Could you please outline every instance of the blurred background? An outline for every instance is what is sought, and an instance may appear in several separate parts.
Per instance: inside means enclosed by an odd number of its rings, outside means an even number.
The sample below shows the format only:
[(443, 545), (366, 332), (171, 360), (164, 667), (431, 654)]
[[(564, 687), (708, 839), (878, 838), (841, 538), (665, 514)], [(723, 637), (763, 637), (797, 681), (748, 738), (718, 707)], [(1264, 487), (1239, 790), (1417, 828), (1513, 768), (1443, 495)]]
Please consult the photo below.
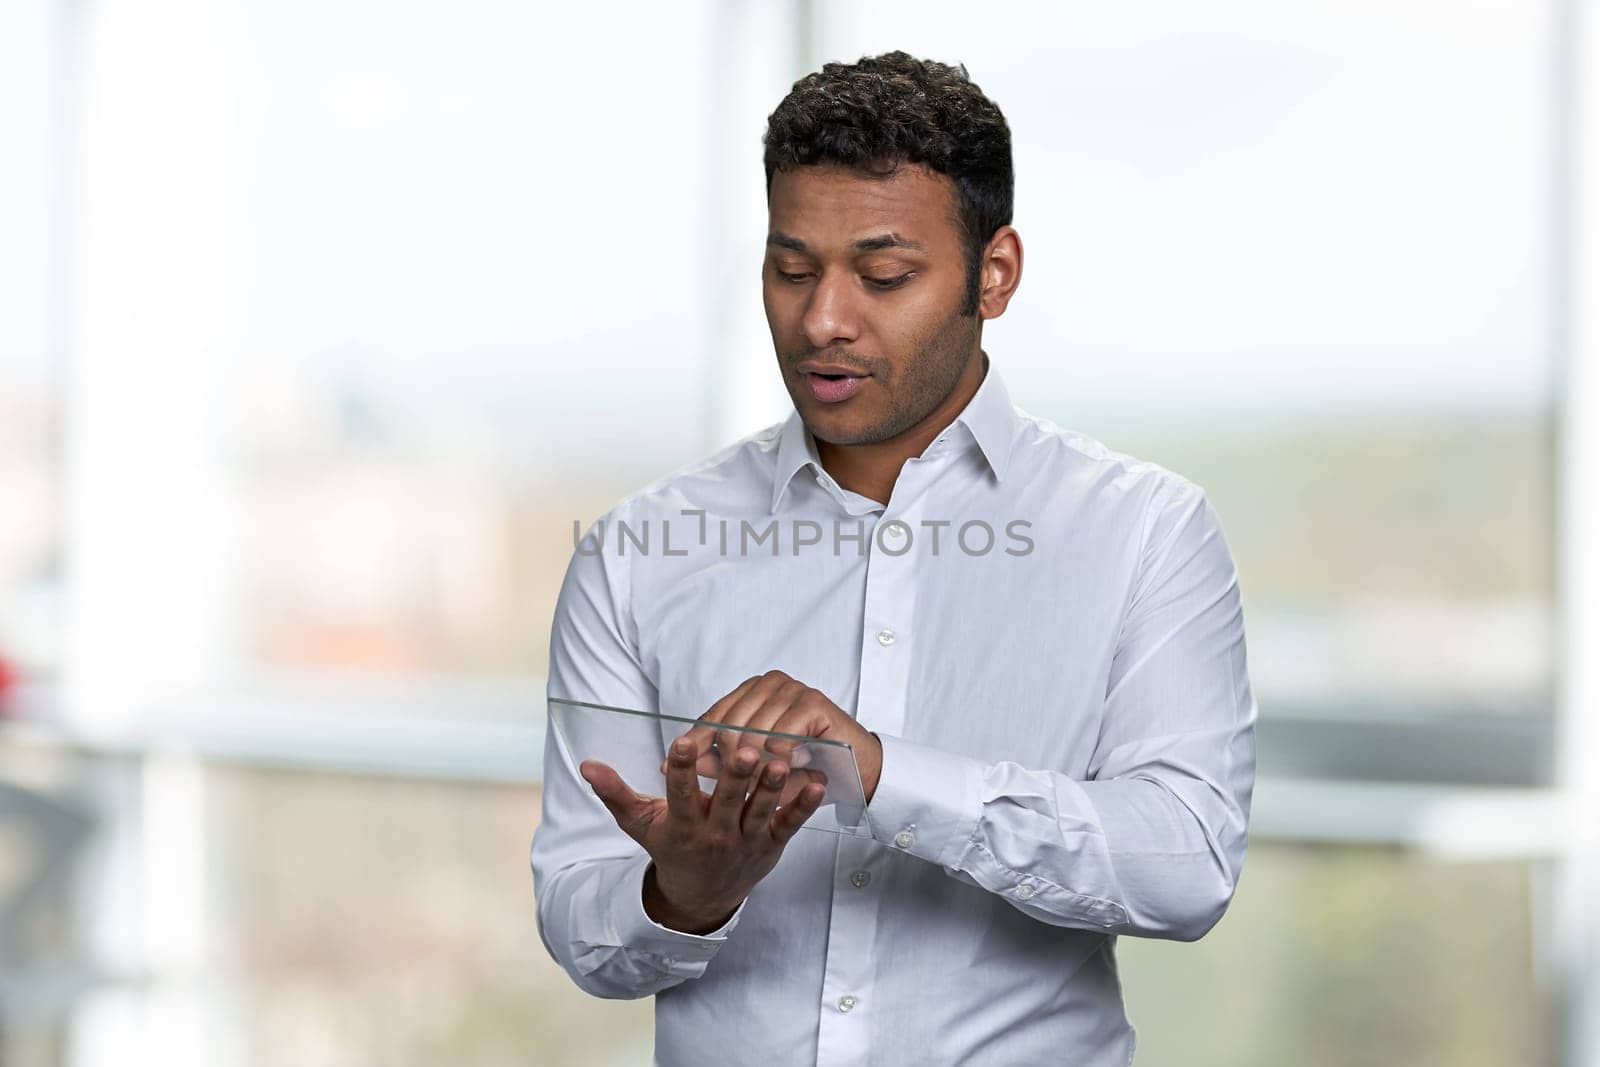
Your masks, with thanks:
[(984, 339), (1020, 407), (1186, 474), (1210, 491), (1239, 564), (1261, 720), (1251, 848), (1231, 912), (1201, 943), (1118, 940), (1143, 1065), (1600, 1065), (1600, 844), (1578, 812), (1600, 812), (1596, 665), (1600, 590), (1582, 546), (1600, 542), (1599, 389), (1595, 223), (1582, 228), (1578, 154), (1600, 124), (1600, 77), (1581, 64), (1579, 0), (1332, 0), (1094, 5), (767, 3), (533, 5), (502, 0), (6, 0), (0, 7), (0, 1066), (648, 1063), (652, 1005), (587, 999), (545, 956), (536, 932), (526, 850), (537, 821), (548, 623), (574, 534), (630, 491), (788, 413), (759, 300), (765, 116), (805, 71), (895, 48), (965, 66), (1012, 124), (1026, 273), (1017, 298)]

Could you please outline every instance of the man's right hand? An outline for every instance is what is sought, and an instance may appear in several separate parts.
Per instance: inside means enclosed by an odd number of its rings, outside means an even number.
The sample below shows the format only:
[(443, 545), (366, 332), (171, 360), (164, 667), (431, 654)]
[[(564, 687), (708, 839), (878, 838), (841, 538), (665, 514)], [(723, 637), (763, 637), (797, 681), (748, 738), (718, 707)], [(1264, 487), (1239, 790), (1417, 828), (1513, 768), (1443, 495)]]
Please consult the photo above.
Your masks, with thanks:
[(640, 843), (653, 860), (644, 882), (644, 908), (654, 922), (692, 934), (704, 934), (723, 926), (758, 882), (772, 870), (789, 840), (819, 806), (826, 789), (821, 783), (809, 783), (780, 812), (777, 808), (790, 769), (780, 758), (767, 763), (758, 781), (753, 781), (761, 755), (752, 747), (741, 747), (725, 767), (710, 798), (699, 789), (693, 743), (679, 737), (668, 750), (665, 799), (637, 795), (608, 764), (587, 759), (578, 768), (625, 833)]

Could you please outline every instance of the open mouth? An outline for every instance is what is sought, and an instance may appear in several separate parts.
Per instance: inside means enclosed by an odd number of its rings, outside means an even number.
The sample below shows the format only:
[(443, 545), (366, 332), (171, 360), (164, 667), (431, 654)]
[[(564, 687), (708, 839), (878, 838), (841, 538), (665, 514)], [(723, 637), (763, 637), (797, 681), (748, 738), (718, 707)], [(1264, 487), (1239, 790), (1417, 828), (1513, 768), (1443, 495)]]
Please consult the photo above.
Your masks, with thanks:
[(868, 376), (856, 376), (838, 373), (805, 372), (805, 378), (812, 394), (818, 400), (825, 403), (839, 403), (856, 394), (868, 380)]

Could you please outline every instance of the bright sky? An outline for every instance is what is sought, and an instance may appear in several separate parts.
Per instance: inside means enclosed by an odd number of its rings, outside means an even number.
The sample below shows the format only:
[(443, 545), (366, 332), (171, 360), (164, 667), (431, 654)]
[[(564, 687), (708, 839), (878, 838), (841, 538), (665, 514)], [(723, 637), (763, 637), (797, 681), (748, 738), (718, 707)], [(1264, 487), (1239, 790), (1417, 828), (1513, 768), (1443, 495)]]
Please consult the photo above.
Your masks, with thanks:
[(1006, 113), (1014, 135), (1018, 185), (1016, 223), (1026, 242), (1024, 287), (996, 338), (1032, 378), (1066, 377), (1110, 403), (1179, 403), (1198, 394), (1216, 402), (1315, 408), (1328, 403), (1527, 402), (1545, 395), (1550, 371), (1543, 340), (1550, 85), (1544, 6), (1508, 0), (1463, 4), (1327, 0), (1294, 4), (1231, 2), (1052, 5), (974, 33), (968, 4), (937, 3), (913, 21), (889, 6), (829, 3), (824, 51), (845, 58), (894, 48), (961, 63)]
[[(1324, 409), (1349, 407), (1538, 404), (1552, 388), (1545, 338), (1549, 44), (1544, 6), (1506, 0), (1461, 4), (1319, 0), (1291, 5), (1264, 2), (1007, 5), (975, 23), (970, 4), (818, 4), (821, 58), (846, 60), (893, 47), (961, 63), (1006, 112), (1014, 133), (1026, 275), (1016, 302), (985, 338), (1019, 394), (1038, 398), (1035, 407)], [(151, 144), (203, 143), (239, 216), (214, 268), (238, 277), (246, 362), (266, 385), (296, 369), (335, 366), (413, 404), (454, 397), (528, 419), (581, 421), (594, 415), (596, 387), (640, 429), (695, 408), (716, 294), (759, 306), (756, 258), (732, 279), (707, 276), (706, 239), (732, 224), (705, 195), (708, 181), (760, 183), (760, 125), (747, 130), (748, 155), (731, 175), (711, 176), (710, 118), (718, 86), (711, 2), (632, 6), (623, 20), (605, 5), (284, 0), (238, 2), (230, 19), (194, 0), (157, 0), (158, 16), (146, 78), (167, 109), (151, 115)], [(0, 261), (0, 290), (38, 301), (42, 241), (36, 210), (48, 170), (0, 169), (6, 223), (27, 222)], [(44, 335), (41, 316), (7, 317), (0, 375), (21, 375)], [(0, 119), (6, 152), (48, 144), (48, 126), (35, 109), (7, 108)], [(34, 48), (0, 50), (5, 90), (48, 84)], [(769, 339), (746, 332), (731, 342), (770, 365)]]

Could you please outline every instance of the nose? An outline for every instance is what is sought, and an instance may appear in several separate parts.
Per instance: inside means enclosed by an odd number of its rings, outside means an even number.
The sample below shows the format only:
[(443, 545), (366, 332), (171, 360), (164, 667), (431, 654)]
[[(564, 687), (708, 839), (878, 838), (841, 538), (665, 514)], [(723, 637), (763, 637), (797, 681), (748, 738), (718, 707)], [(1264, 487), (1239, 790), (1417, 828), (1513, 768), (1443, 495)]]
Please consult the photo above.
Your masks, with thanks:
[(859, 334), (858, 310), (847, 273), (824, 269), (810, 295), (802, 321), (802, 328), (813, 349), (820, 351), (841, 342), (854, 342)]

